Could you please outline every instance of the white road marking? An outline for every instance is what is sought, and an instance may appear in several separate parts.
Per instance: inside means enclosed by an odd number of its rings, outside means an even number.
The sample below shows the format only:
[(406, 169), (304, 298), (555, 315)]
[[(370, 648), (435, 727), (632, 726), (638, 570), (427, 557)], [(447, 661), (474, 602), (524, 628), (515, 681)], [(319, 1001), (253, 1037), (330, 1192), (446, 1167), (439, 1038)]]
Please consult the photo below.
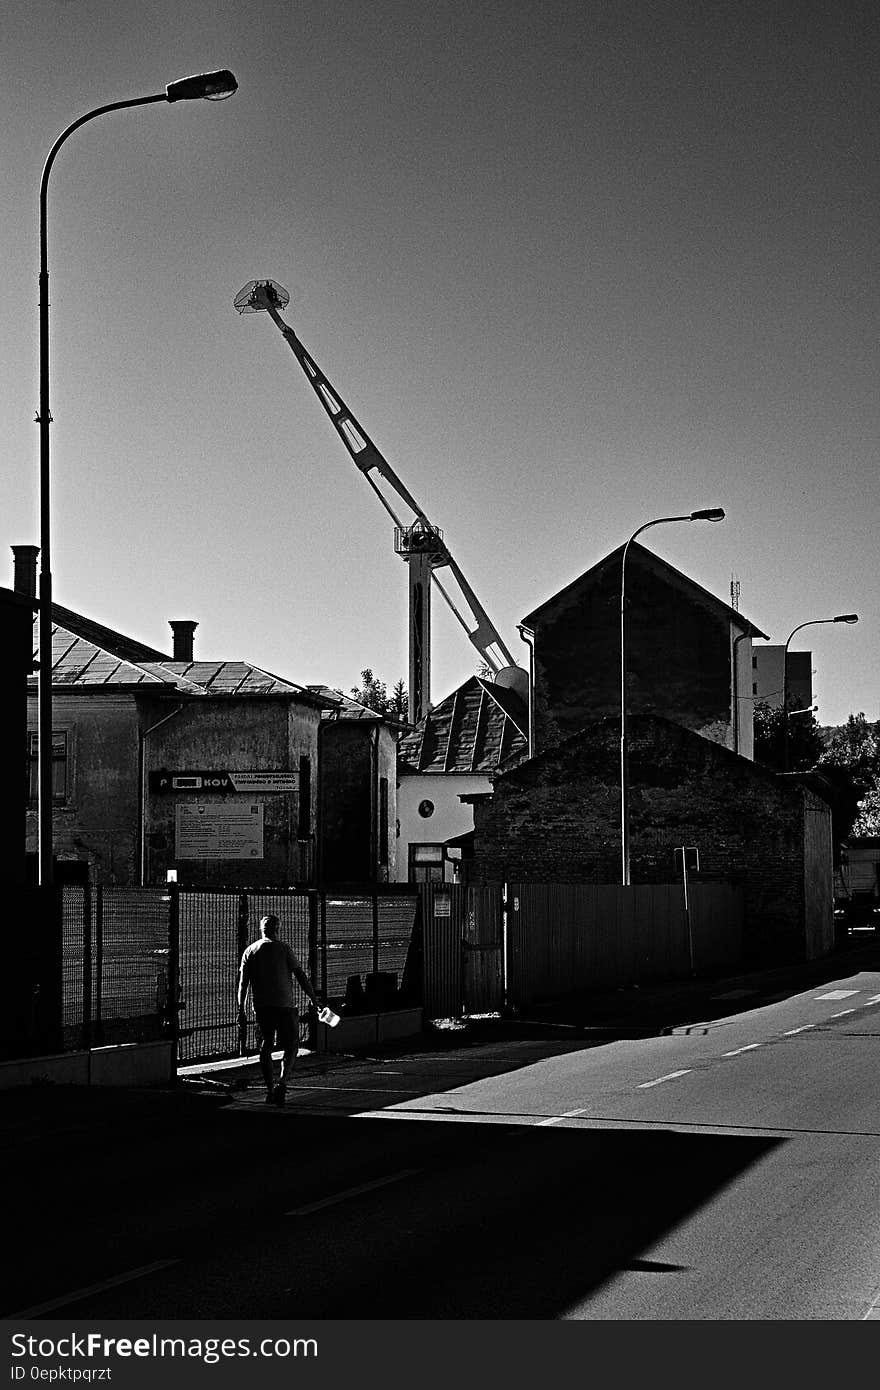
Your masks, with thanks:
[(830, 1018), (836, 1018), (851, 1014), (857, 1011), (853, 1008), (850, 1008), (837, 1012), (831, 1015)]
[(793, 1029), (789, 1030), (782, 1035), (784, 1036), (792, 1036), (817, 1027), (813, 1022)]
[(537, 1122), (537, 1127), (545, 1127), (554, 1125), (566, 1119), (580, 1116), (588, 1113), (588, 1109), (582, 1108), (562, 1113), (556, 1116), (550, 1117)]
[(879, 1292), (870, 1305), (863, 1319), (861, 1320), (880, 1320), (880, 1296)]
[(834, 990), (827, 993), (814, 997), (815, 1000), (832, 1001), (842, 1000), (859, 993), (859, 990)]
[(99, 1293), (114, 1287), (124, 1284), (179, 1263), (178, 1258), (157, 1261), (103, 1281), (73, 1291), (46, 1302), (5, 1316), (11, 1320), (26, 1320), (78, 1301), (95, 1293)]
[(640, 1083), (638, 1089), (644, 1089), (649, 1088), (670, 1080), (680, 1077), (689, 1073), (693, 1069), (682, 1069), (645, 1083)]
[(880, 1002), (880, 994), (879, 994), (872, 997), (864, 1002), (869, 1005), (874, 1004)]
[(762, 1043), (752, 1043), (725, 1053), (722, 1056), (731, 1057), (761, 1047)]
[(349, 1198), (393, 1183), (420, 1172), (421, 1169), (411, 1168), (341, 1191), (331, 1196), (286, 1212), (286, 1216), (297, 1216), (309, 1214), (336, 1204)]

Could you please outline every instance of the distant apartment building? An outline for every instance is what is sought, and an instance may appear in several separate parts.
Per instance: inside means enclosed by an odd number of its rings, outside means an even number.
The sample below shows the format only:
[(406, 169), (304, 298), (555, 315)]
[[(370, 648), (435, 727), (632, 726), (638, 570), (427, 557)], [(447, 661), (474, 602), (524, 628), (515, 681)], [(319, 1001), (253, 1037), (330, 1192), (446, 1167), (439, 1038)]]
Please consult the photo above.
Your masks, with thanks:
[[(774, 709), (783, 707), (783, 667), (785, 663), (785, 648), (780, 644), (752, 648), (752, 693), (755, 703), (763, 703)], [(809, 709), (813, 703), (812, 674), (812, 651), (789, 651), (787, 660), (788, 704), (790, 709)]]

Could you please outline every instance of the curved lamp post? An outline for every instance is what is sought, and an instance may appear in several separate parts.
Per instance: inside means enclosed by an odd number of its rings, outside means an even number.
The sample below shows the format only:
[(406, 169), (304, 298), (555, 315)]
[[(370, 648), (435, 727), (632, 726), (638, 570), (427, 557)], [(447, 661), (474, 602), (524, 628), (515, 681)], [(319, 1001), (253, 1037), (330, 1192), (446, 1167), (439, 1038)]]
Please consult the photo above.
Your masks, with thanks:
[(169, 84), (163, 93), (111, 103), (88, 112), (66, 128), (50, 150), (43, 169), (40, 189), (39, 357), (39, 411), (36, 418), (40, 428), (40, 548), (38, 691), (39, 885), (51, 885), (54, 879), (53, 848), (52, 707), (52, 589), (50, 535), (50, 460), (49, 427), (52, 421), (49, 403), (49, 311), (47, 233), (47, 196), (49, 175), (58, 152), (69, 136), (82, 125), (107, 112), (164, 101), (202, 99), (221, 100), (237, 91), (237, 80), (229, 70), (219, 71), (187, 77)]
[(629, 548), (640, 534), (651, 527), (674, 522), (688, 522), (700, 520), (715, 522), (723, 520), (725, 515), (722, 508), (702, 509), (685, 515), (659, 518), (644, 524), (635, 531), (624, 546), (621, 564), (620, 610), (620, 797), (622, 883), (625, 887), (630, 884), (629, 807), (626, 685), (626, 597), (625, 593), (626, 563)]
[(792, 713), (801, 713), (810, 711), (789, 711), (788, 706), (787, 664), (790, 642), (796, 633), (808, 626), (832, 623), (854, 624), (858, 622), (858, 614), (842, 614), (831, 618), (807, 621), (798, 625), (789, 635), (784, 647), (783, 666), (783, 768), (784, 772), (789, 772), (789, 718)]

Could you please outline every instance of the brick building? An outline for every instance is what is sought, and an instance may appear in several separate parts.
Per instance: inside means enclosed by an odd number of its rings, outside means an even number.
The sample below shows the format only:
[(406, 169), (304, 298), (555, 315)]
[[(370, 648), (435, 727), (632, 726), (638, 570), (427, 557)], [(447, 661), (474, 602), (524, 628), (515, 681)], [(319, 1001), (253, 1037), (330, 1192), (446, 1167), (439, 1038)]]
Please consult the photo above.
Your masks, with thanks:
[[(817, 790), (795, 775), (784, 777), (768, 771), (711, 740), (655, 715), (633, 715), (630, 724), (630, 813), (633, 883), (667, 883), (674, 880), (673, 851), (679, 846), (696, 846), (700, 852), (700, 879), (741, 885), (745, 903), (744, 951), (748, 959), (761, 962), (815, 958), (833, 946), (831, 810)], [(497, 777), (492, 795), (474, 801), (476, 854), (469, 873), (470, 882), (619, 882), (620, 831), (619, 720), (608, 716)]]
[[(634, 542), (627, 555), (627, 711), (655, 713), (749, 758), (753, 756), (752, 638), (766, 636), (746, 618), (647, 549)], [(595, 719), (620, 713), (620, 596), (623, 547), (619, 547), (524, 618), (519, 628), (531, 647), (531, 750), (537, 753), (559, 742)]]

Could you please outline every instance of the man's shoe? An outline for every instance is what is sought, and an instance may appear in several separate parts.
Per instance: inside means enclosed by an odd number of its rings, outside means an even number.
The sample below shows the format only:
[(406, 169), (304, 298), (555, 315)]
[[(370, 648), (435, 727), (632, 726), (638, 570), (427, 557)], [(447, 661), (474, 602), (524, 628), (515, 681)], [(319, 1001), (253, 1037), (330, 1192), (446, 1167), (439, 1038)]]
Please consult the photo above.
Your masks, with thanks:
[(283, 1084), (278, 1084), (274, 1089), (272, 1096), (273, 1101), (276, 1106), (281, 1107), (285, 1106), (286, 1096), (286, 1086)]

